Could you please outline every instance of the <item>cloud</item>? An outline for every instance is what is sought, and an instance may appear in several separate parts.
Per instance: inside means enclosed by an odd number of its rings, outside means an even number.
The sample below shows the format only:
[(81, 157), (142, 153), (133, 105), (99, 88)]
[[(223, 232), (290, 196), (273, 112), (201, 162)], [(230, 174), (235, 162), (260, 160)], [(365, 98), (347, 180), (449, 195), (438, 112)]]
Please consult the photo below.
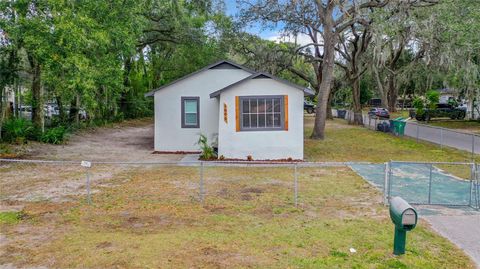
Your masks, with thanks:
[(277, 34), (268, 37), (265, 39), (278, 43), (283, 42), (287, 42), (296, 43), (301, 46), (308, 44), (312, 42), (311, 38), (307, 35), (302, 33), (299, 33), (295, 38), (295, 36), (291, 34), (286, 35), (279, 33), (275, 33)]

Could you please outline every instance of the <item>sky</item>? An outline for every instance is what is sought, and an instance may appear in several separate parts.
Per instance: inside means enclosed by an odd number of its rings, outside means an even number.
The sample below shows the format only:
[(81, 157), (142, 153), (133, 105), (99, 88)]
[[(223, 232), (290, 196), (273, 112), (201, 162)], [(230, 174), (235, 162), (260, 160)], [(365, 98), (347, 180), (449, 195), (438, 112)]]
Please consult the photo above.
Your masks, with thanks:
[[(262, 29), (261, 25), (259, 24), (254, 24), (249, 26), (246, 30), (248, 32), (259, 36), (264, 39), (268, 39), (271, 40), (279, 35), (280, 28), (274, 29)], [(226, 7), (226, 14), (233, 17), (237, 16), (239, 12), (239, 10), (237, 6), (236, 0), (224, 0)]]
[[(275, 27), (273, 29), (269, 28), (262, 27), (259, 23), (251, 25), (245, 29), (249, 33), (257, 35), (264, 39), (278, 42), (281, 40), (293, 42), (295, 38), (291, 37), (286, 39), (281, 37), (281, 26)], [(237, 6), (236, 0), (224, 0), (226, 7), (226, 14), (233, 17), (237, 16), (240, 10)], [(299, 35), (297, 38), (297, 43), (301, 45), (307, 44), (311, 42), (310, 37), (303, 35)]]

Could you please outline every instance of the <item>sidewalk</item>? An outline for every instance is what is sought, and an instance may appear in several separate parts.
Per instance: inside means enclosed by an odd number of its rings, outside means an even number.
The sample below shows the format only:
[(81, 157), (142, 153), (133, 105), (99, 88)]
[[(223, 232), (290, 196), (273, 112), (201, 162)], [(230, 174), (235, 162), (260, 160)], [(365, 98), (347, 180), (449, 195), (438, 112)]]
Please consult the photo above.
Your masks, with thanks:
[(434, 230), (466, 252), (477, 265), (480, 269), (480, 212), (463, 208), (450, 208), (426, 206), (418, 206), (419, 213), (420, 217), (426, 220), (431, 225)]

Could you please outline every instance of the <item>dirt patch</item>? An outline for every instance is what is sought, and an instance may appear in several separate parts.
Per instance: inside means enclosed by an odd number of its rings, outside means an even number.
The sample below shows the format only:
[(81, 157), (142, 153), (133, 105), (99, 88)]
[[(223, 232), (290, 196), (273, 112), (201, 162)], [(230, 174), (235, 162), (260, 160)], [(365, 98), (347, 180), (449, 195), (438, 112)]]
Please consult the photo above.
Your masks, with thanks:
[(203, 207), (207, 210), (212, 213), (221, 213), (227, 210), (227, 207), (223, 206), (213, 205), (206, 205), (208, 206)]
[(250, 193), (256, 194), (260, 194), (264, 192), (265, 191), (259, 188), (252, 187), (248, 187), (241, 190), (241, 192), (245, 194)]
[[(33, 159), (63, 160), (78, 161), (78, 164), (59, 164), (45, 163), (41, 164), (23, 163), (0, 163), (0, 200), (33, 201), (47, 201), (60, 202), (78, 200), (78, 196), (84, 196), (86, 192), (86, 169), (80, 166), (80, 160), (98, 161), (137, 162), (151, 161), (160, 162), (179, 161), (183, 155), (159, 154), (152, 154), (154, 136), (152, 119), (128, 121), (109, 127), (86, 130), (72, 136), (66, 145), (52, 145), (33, 142), (24, 147), (24, 158)], [(95, 165), (89, 171), (92, 193), (98, 192), (103, 183), (113, 179), (123, 172), (130, 170), (134, 166), (120, 165)]]
[(252, 200), (252, 196), (249, 194), (242, 194), (241, 196), (241, 200), (244, 201), (248, 201)]
[(15, 265), (22, 269), (24, 258), (23, 253), (48, 246), (52, 242), (63, 236), (70, 228), (60, 220), (64, 212), (65, 208), (71, 206), (71, 204), (32, 203), (27, 203), (23, 210), (23, 216), (19, 224), (15, 225), (1, 225), (2, 236), (0, 238), (0, 265), (16, 260), (19, 261)]
[(100, 249), (109, 248), (113, 246), (114, 245), (110, 242), (105, 241), (103, 242), (102, 242), (96, 245), (96, 248)]
[(97, 128), (93, 130), (86, 130), (71, 136), (66, 145), (54, 145), (38, 143), (31, 143), (27, 152), (26, 157), (30, 159), (68, 160), (115, 161), (128, 161), (165, 160), (178, 159), (181, 157), (169, 156), (165, 156), (161, 154), (151, 154), (154, 150), (154, 130), (153, 119), (145, 119), (143, 120), (129, 121), (110, 127)]

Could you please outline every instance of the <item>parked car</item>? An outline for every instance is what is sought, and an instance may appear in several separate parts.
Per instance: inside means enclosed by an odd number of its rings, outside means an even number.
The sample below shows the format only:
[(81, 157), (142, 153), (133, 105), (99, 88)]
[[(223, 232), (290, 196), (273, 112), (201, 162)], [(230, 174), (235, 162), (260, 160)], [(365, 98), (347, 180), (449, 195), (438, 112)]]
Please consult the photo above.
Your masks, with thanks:
[(21, 105), (19, 108), (19, 114), (21, 118), (27, 119), (31, 119), (32, 113), (32, 108), (31, 106)]
[(304, 109), (307, 113), (312, 114), (315, 112), (316, 105), (311, 102), (310, 102), (306, 100), (304, 100)]
[(389, 111), (387, 109), (383, 108), (372, 108), (368, 113), (369, 117), (373, 118), (377, 118), (381, 119), (381, 118), (385, 119), (389, 119), (390, 117)]
[(437, 104), (436, 109), (425, 109), (423, 113), (419, 115), (415, 113), (411, 113), (415, 117), (417, 121), (428, 121), (433, 118), (449, 117), (451, 119), (457, 119), (462, 120), (465, 118), (466, 114), (466, 108), (464, 107), (457, 107), (453, 105), (449, 104)]

